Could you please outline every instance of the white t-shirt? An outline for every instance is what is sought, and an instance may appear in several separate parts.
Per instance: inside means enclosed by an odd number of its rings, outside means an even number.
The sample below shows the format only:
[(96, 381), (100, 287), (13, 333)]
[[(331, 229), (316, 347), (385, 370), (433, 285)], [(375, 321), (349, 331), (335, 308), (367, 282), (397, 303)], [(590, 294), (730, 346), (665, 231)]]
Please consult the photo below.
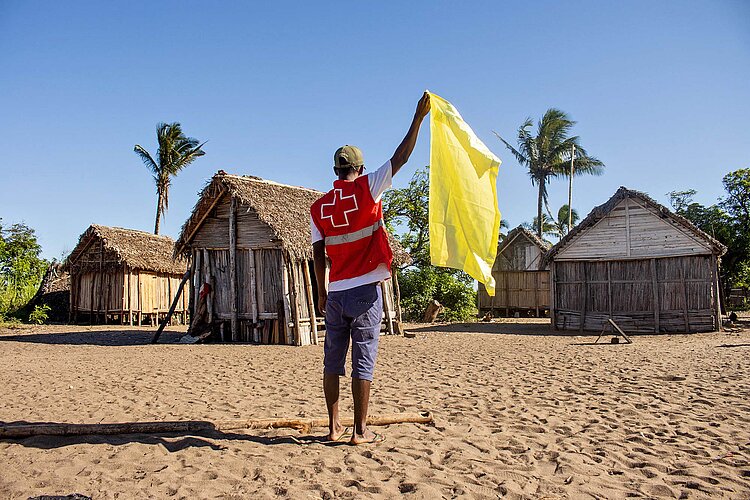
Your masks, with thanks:
[[(373, 270), (363, 275), (351, 278), (336, 281), (329, 283), (329, 291), (341, 291), (357, 287), (363, 285), (382, 281), (391, 277), (388, 267), (384, 262)], [(389, 160), (375, 171), (367, 175), (369, 185), (372, 197), (376, 203), (380, 202), (382, 195), (392, 184), (392, 170), (390, 160)], [(311, 237), (312, 243), (323, 240), (324, 238), (313, 221), (311, 216)]]

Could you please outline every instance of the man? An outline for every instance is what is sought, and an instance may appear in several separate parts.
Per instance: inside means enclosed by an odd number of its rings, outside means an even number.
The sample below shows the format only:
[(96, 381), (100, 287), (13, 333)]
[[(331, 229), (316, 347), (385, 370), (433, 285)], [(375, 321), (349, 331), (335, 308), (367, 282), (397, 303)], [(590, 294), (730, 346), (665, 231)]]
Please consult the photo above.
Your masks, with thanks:
[[(346, 359), (350, 341), (352, 345), (352, 390), (354, 402), (354, 430), (349, 443), (354, 445), (383, 441), (383, 437), (367, 429), (366, 424), (370, 390), (377, 353), (382, 311), (381, 281), (390, 279), (392, 255), (382, 218), (381, 195), (391, 184), (392, 178), (407, 161), (415, 146), (420, 126), (430, 107), (429, 95), (425, 92), (419, 102), (409, 130), (389, 161), (372, 174), (362, 175), (365, 168), (362, 153), (358, 148), (348, 145), (338, 149), (334, 156), (334, 171), (338, 178), (334, 183), (333, 189), (314, 203), (311, 208), (312, 241), (320, 311), (325, 315), (326, 333), (324, 348), (324, 369), (323, 384), (329, 418), (328, 440), (337, 441), (347, 438), (339, 417), (339, 378), (345, 374)], [(326, 291), (326, 253), (331, 263), (328, 288)]]

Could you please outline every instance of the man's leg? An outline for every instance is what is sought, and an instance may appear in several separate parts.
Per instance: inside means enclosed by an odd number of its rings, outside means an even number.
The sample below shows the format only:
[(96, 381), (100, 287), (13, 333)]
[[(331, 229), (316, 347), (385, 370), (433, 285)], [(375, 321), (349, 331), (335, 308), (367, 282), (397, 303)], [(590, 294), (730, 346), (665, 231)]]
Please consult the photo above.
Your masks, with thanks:
[(358, 378), (352, 378), (352, 391), (354, 402), (354, 421), (355, 427), (351, 442), (355, 444), (372, 441), (375, 437), (375, 434), (367, 428), (366, 423), (368, 412), (369, 400), (371, 381)]
[(352, 291), (351, 302), (356, 310), (351, 326), (352, 346), (352, 391), (354, 402), (354, 417), (355, 429), (351, 440), (351, 444), (359, 444), (373, 441), (376, 437), (375, 433), (368, 429), (366, 423), (368, 412), (370, 391), (377, 355), (382, 314), (382, 300), (379, 283), (356, 288)]
[(329, 432), (327, 439), (334, 441), (340, 439), (344, 430), (340, 423), (339, 410), (339, 377), (345, 374), (345, 363), (350, 340), (349, 323), (343, 314), (342, 294), (337, 292), (331, 292), (328, 296), (325, 319), (326, 327), (326, 333), (324, 347), (324, 363), (323, 386), (329, 418)]
[(324, 373), (323, 380), (324, 391), (329, 420), (329, 433), (327, 437), (330, 441), (335, 441), (339, 439), (344, 430), (343, 426), (340, 424), (339, 409), (339, 383), (340, 375), (334, 374)]

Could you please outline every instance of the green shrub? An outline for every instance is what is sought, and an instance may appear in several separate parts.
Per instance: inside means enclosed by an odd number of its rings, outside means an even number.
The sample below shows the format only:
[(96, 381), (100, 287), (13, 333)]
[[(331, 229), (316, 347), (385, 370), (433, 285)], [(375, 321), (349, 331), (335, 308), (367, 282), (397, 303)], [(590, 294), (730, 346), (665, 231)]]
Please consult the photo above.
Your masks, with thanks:
[(425, 311), (432, 300), (436, 300), (445, 307), (438, 317), (444, 321), (467, 321), (476, 317), (476, 293), (472, 287), (473, 279), (464, 273), (432, 266), (426, 266), (422, 268), (409, 268), (397, 271), (401, 294), (402, 311), (406, 320), (411, 321), (421, 321)]
[(51, 309), (48, 305), (44, 304), (45, 305), (37, 305), (34, 309), (30, 314), (28, 319), (30, 323), (35, 323), (40, 325), (45, 323), (48, 319), (48, 314)]

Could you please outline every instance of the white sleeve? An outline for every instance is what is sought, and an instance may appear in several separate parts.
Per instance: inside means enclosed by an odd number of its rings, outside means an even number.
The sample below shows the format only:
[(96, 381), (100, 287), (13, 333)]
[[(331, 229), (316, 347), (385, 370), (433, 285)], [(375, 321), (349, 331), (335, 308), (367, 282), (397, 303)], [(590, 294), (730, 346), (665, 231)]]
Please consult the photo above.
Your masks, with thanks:
[(314, 222), (314, 221), (311, 215), (310, 219), (311, 231), (311, 243), (315, 243), (324, 239), (321, 233)]
[(368, 174), (368, 179), (371, 193), (373, 198), (377, 204), (380, 200), (382, 195), (392, 184), (392, 168), (390, 160), (389, 160), (374, 172)]

